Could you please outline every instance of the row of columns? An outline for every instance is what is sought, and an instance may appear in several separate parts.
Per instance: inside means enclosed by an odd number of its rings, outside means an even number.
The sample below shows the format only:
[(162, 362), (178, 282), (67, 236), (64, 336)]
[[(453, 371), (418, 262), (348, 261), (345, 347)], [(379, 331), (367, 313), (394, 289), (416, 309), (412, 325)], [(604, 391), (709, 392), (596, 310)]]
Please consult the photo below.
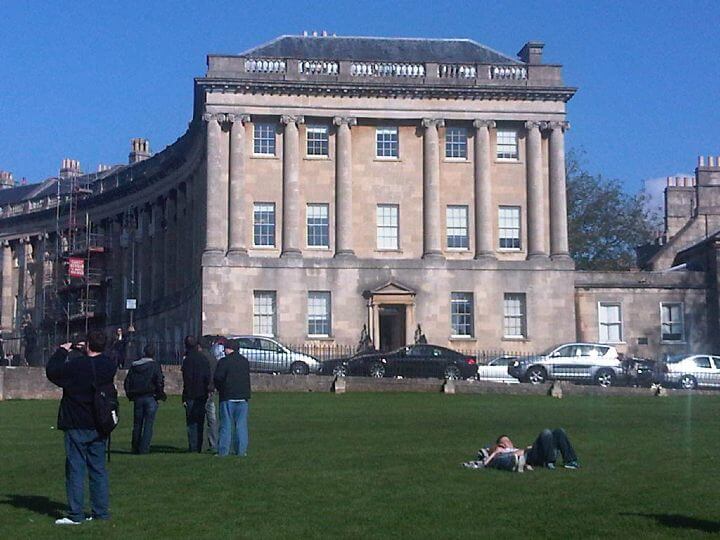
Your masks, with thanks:
[[(250, 116), (219, 113), (205, 113), (204, 118), (207, 123), (207, 191), (208, 209), (205, 251), (219, 255), (246, 254), (248, 233), (246, 220), (244, 175), (245, 125)], [(525, 122), (526, 135), (527, 221), (527, 255), (529, 259), (541, 257), (568, 258), (564, 137), (567, 122)], [(300, 158), (300, 141), (298, 127), (305, 119), (301, 116), (283, 115), (282, 216), (281, 257), (301, 255)], [(440, 199), (440, 163), (442, 147), (437, 129), (445, 125), (443, 119), (423, 118), (423, 256), (429, 258), (442, 257), (442, 227)], [(495, 258), (492, 192), (490, 130), (496, 126), (493, 120), (476, 120), (473, 124), (475, 131), (474, 193), (476, 258)], [(337, 127), (336, 142), (335, 200), (336, 256), (353, 255), (352, 240), (352, 150), (351, 127), (357, 123), (355, 118), (334, 117), (333, 122)], [(549, 215), (546, 216), (541, 131), (549, 131)], [(550, 222), (550, 242), (546, 242), (546, 218)], [(223, 132), (229, 132), (229, 146), (226, 138)]]

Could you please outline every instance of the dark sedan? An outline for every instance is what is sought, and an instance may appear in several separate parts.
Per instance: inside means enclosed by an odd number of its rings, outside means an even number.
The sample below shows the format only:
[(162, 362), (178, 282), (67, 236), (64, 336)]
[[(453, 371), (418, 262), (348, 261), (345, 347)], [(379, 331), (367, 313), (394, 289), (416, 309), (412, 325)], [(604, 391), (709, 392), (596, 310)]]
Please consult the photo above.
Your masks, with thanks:
[(392, 351), (386, 352), (369, 352), (357, 354), (347, 359), (332, 360), (324, 363), (322, 372), (341, 376), (350, 375), (359, 375), (379, 378), (386, 377), (425, 377), (455, 379), (465, 379), (474, 378), (477, 372), (477, 362), (475, 357), (457, 352), (441, 346), (425, 344), (415, 344)]

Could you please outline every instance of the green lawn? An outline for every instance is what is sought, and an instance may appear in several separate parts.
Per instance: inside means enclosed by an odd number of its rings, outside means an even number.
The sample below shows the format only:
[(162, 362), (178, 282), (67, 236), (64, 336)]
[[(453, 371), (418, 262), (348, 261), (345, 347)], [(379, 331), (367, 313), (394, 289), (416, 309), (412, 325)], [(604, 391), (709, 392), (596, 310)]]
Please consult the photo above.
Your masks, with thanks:
[[(717, 447), (720, 440), (720, 396), (669, 397), (664, 399), (578, 396), (561, 400), (530, 396), (411, 394), (256, 394), (251, 403), (249, 457), (242, 459), (186, 454), (183, 410), (177, 397), (162, 405), (156, 424), (154, 453), (143, 457), (128, 454), (131, 424), (129, 404), (124, 403), (122, 424), (114, 434), (111, 470), (111, 520), (60, 530), (51, 523), (65, 508), (62, 434), (53, 429), (58, 404), (50, 401), (0, 401), (0, 538), (98, 537), (123, 539), (168, 537), (195, 538), (415, 537), (420, 538), (487, 537), (646, 537), (705, 536), (709, 532), (720, 533)], [(459, 464), (474, 457), (477, 448), (502, 432), (510, 434), (517, 444), (529, 442), (544, 427), (565, 426), (577, 449), (583, 468), (579, 470), (538, 470), (521, 474), (487, 470), (465, 470)]]

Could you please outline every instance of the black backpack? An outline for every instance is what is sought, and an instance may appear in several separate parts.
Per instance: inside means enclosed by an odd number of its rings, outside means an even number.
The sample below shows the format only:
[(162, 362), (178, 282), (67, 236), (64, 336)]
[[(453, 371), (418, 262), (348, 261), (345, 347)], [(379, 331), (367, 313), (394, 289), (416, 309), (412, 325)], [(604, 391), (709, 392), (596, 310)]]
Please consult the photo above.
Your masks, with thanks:
[(108, 436), (115, 428), (118, 424), (119, 420), (119, 402), (117, 390), (113, 381), (97, 385), (94, 360), (90, 358), (93, 374), (93, 407), (95, 419), (95, 425), (99, 434), (104, 437)]

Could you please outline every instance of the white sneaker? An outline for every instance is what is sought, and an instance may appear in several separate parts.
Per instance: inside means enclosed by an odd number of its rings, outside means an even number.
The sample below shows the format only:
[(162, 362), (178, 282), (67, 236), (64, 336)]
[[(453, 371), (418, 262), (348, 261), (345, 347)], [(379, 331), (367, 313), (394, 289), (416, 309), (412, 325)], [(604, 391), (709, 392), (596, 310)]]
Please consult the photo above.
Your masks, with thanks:
[(55, 525), (81, 525), (82, 523), (83, 522), (74, 521), (67, 517), (62, 518), (58, 519), (55, 521)]

